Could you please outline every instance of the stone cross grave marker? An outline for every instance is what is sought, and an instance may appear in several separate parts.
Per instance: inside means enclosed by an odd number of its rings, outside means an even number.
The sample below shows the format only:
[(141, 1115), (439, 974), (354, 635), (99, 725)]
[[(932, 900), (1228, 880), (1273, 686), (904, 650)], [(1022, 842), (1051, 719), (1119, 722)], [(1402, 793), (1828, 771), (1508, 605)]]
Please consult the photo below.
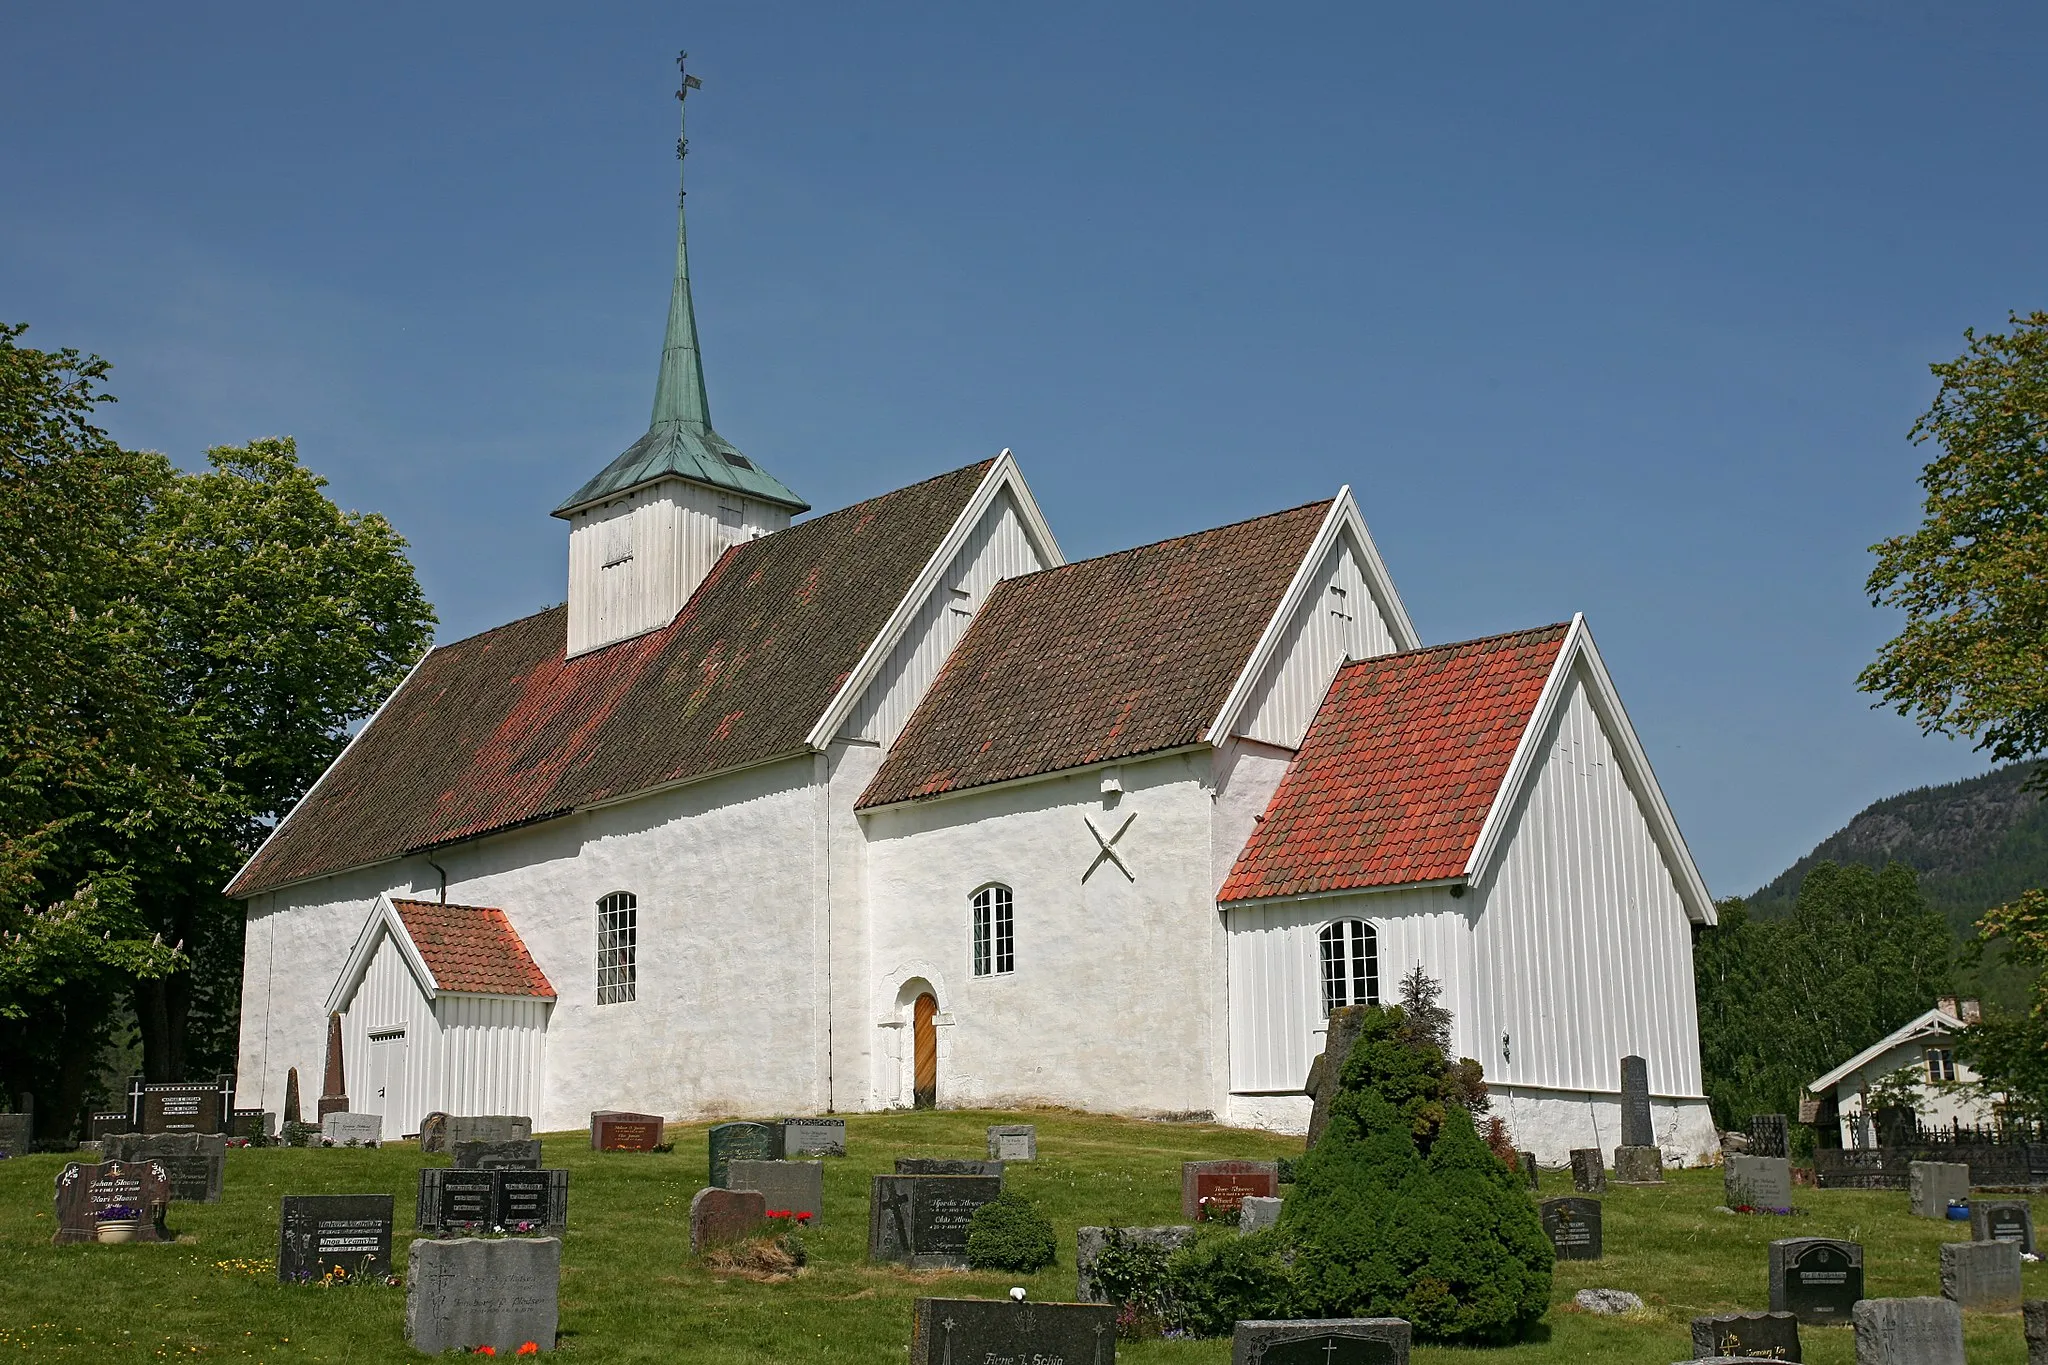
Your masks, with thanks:
[(1036, 1157), (1036, 1125), (1026, 1124), (990, 1125), (986, 1130), (988, 1159), (998, 1161), (1033, 1161)]
[(1714, 1357), (1798, 1362), (1802, 1360), (1796, 1315), (1786, 1312), (1732, 1313), (1692, 1318), (1691, 1335), (1695, 1359), (1708, 1359)]
[(961, 1176), (905, 1176), (879, 1175), (872, 1177), (870, 1208), (869, 1259), (902, 1262), (914, 1270), (967, 1268), (966, 1257), (968, 1226), (975, 1210), (1001, 1196), (1003, 1182), (993, 1177)]
[(1789, 1160), (1782, 1158), (1729, 1153), (1724, 1155), (1724, 1201), (1728, 1206), (1778, 1210), (1792, 1207), (1792, 1182)]
[(459, 1170), (493, 1170), (497, 1169), (542, 1170), (542, 1145), (538, 1138), (503, 1142), (464, 1141), (451, 1144), (453, 1168)]
[(319, 1281), (335, 1271), (351, 1279), (374, 1279), (390, 1275), (394, 1209), (394, 1198), (387, 1194), (287, 1196), (282, 1201), (277, 1268), (280, 1283), (305, 1283)]
[(1153, 1247), (1168, 1255), (1191, 1242), (1199, 1229), (1186, 1225), (1111, 1228), (1083, 1226), (1077, 1230), (1077, 1298), (1084, 1302), (1107, 1302), (1093, 1279), (1094, 1267), (1113, 1240), (1128, 1246)]
[(171, 1199), (182, 1202), (219, 1203), (223, 1192), (226, 1140), (223, 1134), (121, 1134), (101, 1140), (102, 1159), (126, 1163), (157, 1162), (168, 1173)]
[(810, 1118), (783, 1118), (778, 1123), (779, 1135), (778, 1155), (784, 1159), (796, 1159), (808, 1156), (827, 1156), (844, 1157), (846, 1153), (846, 1126), (844, 1118), (814, 1117)]
[(591, 1149), (601, 1151), (652, 1152), (663, 1142), (664, 1121), (660, 1116), (622, 1111), (598, 1111), (592, 1113), (589, 1127)]
[(174, 1133), (222, 1133), (225, 1129), (221, 1086), (217, 1081), (144, 1085), (141, 1090), (141, 1121), (139, 1131), (145, 1134)]
[(1232, 1365), (1409, 1365), (1411, 1326), (1406, 1320), (1395, 1318), (1353, 1318), (1238, 1321), (1232, 1341)]
[(348, 1111), (329, 1111), (322, 1117), (320, 1125), (322, 1138), (336, 1146), (369, 1146), (378, 1144), (382, 1137), (383, 1121), (381, 1115)]
[[(170, 1241), (163, 1221), (172, 1196), (168, 1172), (160, 1163), (108, 1161), (96, 1164), (68, 1163), (55, 1180), (55, 1244), (100, 1241)], [(115, 1230), (132, 1223), (134, 1230), (123, 1235)]]
[(963, 1365), (967, 1362), (1059, 1362), (1063, 1365), (1113, 1365), (1116, 1353), (1115, 1308), (1105, 1305), (996, 1300), (922, 1298), (915, 1300), (912, 1340), (909, 1355), (911, 1365)]
[(1749, 1124), (1750, 1154), (1762, 1157), (1789, 1158), (1789, 1125), (1784, 1114), (1758, 1114), (1751, 1116)]
[(1572, 1149), (1571, 1160), (1574, 1189), (1581, 1193), (1604, 1193), (1606, 1184), (1603, 1153), (1597, 1148)]
[(1864, 1295), (1863, 1249), (1859, 1243), (1824, 1238), (1810, 1237), (1773, 1240), (1769, 1246), (1769, 1305), (1772, 1312), (1791, 1312), (1803, 1323), (1811, 1325), (1838, 1325), (1851, 1320), (1851, 1309)]
[(1856, 1365), (1965, 1365), (1962, 1313), (1958, 1305), (1941, 1297), (1866, 1299), (1856, 1304), (1853, 1315)]
[(550, 1238), (417, 1240), (411, 1244), (407, 1268), (406, 1335), (414, 1349), (433, 1356), (455, 1349), (469, 1354), (488, 1346), (497, 1357), (515, 1357), (530, 1343), (540, 1353), (554, 1350), (559, 1318), (561, 1240)]
[(1968, 1202), (1970, 1188), (1969, 1167), (1964, 1163), (1914, 1161), (1909, 1163), (1909, 1205), (1912, 1215), (1945, 1220), (1950, 1203)]
[(1973, 1240), (2015, 1242), (2024, 1253), (2035, 1254), (2035, 1247), (2029, 1200), (1977, 1197), (1970, 1201)]
[(1182, 1215), (1192, 1221), (1203, 1221), (1210, 1213), (1235, 1213), (1246, 1195), (1278, 1196), (1278, 1167), (1276, 1162), (1226, 1161), (1183, 1162)]
[(894, 1161), (894, 1172), (899, 1175), (969, 1175), (1002, 1177), (1004, 1173), (1004, 1162), (975, 1158), (897, 1157)]
[(1940, 1281), (1942, 1296), (1966, 1309), (2002, 1313), (2018, 1311), (2022, 1300), (2021, 1249), (2016, 1243), (1999, 1241), (1948, 1242), (1940, 1245)]
[(707, 1187), (697, 1192), (690, 1204), (690, 1246), (693, 1254), (701, 1254), (710, 1246), (743, 1239), (764, 1230), (768, 1202), (759, 1191), (722, 1189), (715, 1187)]
[(781, 1215), (816, 1226), (822, 1221), (823, 1165), (822, 1161), (786, 1161), (737, 1159), (728, 1163), (728, 1189), (758, 1191), (766, 1198), (769, 1215)]
[(720, 1188), (728, 1188), (727, 1167), (733, 1159), (761, 1160), (776, 1160), (776, 1131), (765, 1124), (744, 1121), (716, 1125), (707, 1134), (709, 1158), (709, 1185)]
[(1600, 1200), (1575, 1196), (1546, 1199), (1539, 1202), (1539, 1215), (1545, 1232), (1551, 1241), (1556, 1260), (1598, 1260), (1602, 1258), (1602, 1209)]

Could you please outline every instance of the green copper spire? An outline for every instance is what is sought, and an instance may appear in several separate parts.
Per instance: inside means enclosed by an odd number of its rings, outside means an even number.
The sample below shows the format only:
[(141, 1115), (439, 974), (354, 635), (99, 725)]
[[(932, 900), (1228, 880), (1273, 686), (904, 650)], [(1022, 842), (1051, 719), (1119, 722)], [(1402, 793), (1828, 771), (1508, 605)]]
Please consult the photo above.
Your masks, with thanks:
[[(555, 509), (554, 515), (566, 517), (581, 508), (668, 476), (723, 488), (800, 513), (810, 506), (716, 433), (711, 425), (688, 268), (685, 192), (679, 189), (675, 275), (649, 431)], [(702, 83), (685, 71), (676, 97), (684, 110), (688, 93)], [(686, 158), (689, 143), (685, 134), (677, 142), (678, 160)], [(687, 54), (678, 57), (680, 71)]]

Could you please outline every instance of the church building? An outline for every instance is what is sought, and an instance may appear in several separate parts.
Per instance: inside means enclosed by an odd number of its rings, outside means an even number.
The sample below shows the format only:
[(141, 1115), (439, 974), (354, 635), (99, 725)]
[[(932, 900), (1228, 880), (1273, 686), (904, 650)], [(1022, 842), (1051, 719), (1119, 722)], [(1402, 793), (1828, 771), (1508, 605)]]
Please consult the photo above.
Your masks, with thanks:
[(1425, 645), (1350, 493), (1070, 564), (1010, 452), (822, 514), (711, 426), (679, 210), (676, 272), (648, 433), (552, 509), (567, 525), (567, 603), (428, 652), (227, 888), (248, 909), (237, 1104), (279, 1109), (288, 1068), (313, 1069), (339, 1014), (351, 1106), (405, 1136), (430, 1112), (531, 1114), (539, 1131), (582, 1127), (593, 1109), (631, 1109), (680, 1118), (1043, 1104), (1304, 1131), (1311, 1105), (1302, 1088), (1334, 1006), (1389, 1000), (1416, 966), (1443, 982), (1460, 1054), (1478, 1058), (1517, 1144), (1547, 1161), (1619, 1142), (1619, 1059), (1647, 1058), (1659, 1142), (1673, 1161), (1717, 1148), (1701, 1085), (1690, 944), (1715, 911), (1583, 618), (1463, 643)]

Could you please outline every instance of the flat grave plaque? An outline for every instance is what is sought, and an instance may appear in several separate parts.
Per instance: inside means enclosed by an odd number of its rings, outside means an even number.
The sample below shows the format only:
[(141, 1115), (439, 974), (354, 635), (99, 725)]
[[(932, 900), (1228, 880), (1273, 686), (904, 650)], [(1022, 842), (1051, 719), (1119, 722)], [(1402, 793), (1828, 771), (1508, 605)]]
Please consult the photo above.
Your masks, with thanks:
[(620, 1111), (600, 1111), (592, 1114), (590, 1125), (591, 1149), (601, 1151), (652, 1152), (662, 1143), (665, 1121), (661, 1116)]
[(1736, 1313), (1696, 1317), (1692, 1320), (1691, 1334), (1695, 1359), (1756, 1359), (1793, 1362), (1802, 1362), (1797, 1316), (1786, 1312)]
[(1852, 1321), (1852, 1306), (1864, 1297), (1863, 1250), (1859, 1243), (1823, 1238), (1774, 1239), (1769, 1246), (1769, 1288), (1771, 1312), (1792, 1312), (1801, 1323), (1812, 1325), (1838, 1325)]
[(1208, 1212), (1236, 1214), (1243, 1197), (1250, 1195), (1278, 1197), (1278, 1168), (1276, 1162), (1232, 1161), (1183, 1162), (1182, 1214), (1191, 1221), (1204, 1221)]
[(1042, 1362), (1048, 1365), (1114, 1365), (1116, 1351), (1115, 1322), (1118, 1309), (1108, 1305), (1018, 1302), (999, 1300), (922, 1298), (915, 1301), (912, 1343), (909, 1354), (911, 1365), (981, 1365), (985, 1362), (1013, 1365)]
[(97, 1164), (67, 1163), (55, 1181), (55, 1244), (100, 1241), (169, 1241), (163, 1222), (171, 1196), (168, 1173), (160, 1163), (108, 1161)]
[(1553, 1198), (1539, 1201), (1539, 1213), (1546, 1235), (1550, 1238), (1556, 1260), (1598, 1260), (1602, 1258), (1602, 1209), (1600, 1200), (1575, 1196)]
[(1240, 1321), (1236, 1324), (1232, 1344), (1232, 1365), (1408, 1365), (1411, 1330), (1409, 1322), (1396, 1318), (1353, 1318), (1349, 1319)]
[(766, 1124), (742, 1121), (718, 1125), (710, 1129), (707, 1135), (709, 1158), (709, 1185), (724, 1188), (728, 1186), (727, 1171), (728, 1164), (732, 1159), (776, 1160), (777, 1131)]
[(786, 1160), (809, 1156), (846, 1156), (846, 1127), (844, 1118), (811, 1118), (786, 1118), (779, 1121), (779, 1156)]
[(101, 1140), (102, 1159), (124, 1162), (157, 1162), (168, 1173), (172, 1200), (184, 1202), (219, 1203), (223, 1192), (226, 1136), (217, 1134), (118, 1134)]
[(377, 1278), (389, 1275), (395, 1200), (388, 1194), (285, 1196), (282, 1202), (277, 1269), (280, 1283), (307, 1283), (320, 1280), (334, 1272), (351, 1279)]
[(915, 1269), (965, 1269), (968, 1224), (975, 1210), (1001, 1196), (1002, 1182), (994, 1177), (958, 1176), (876, 1176), (871, 1181), (869, 1259), (901, 1262)]

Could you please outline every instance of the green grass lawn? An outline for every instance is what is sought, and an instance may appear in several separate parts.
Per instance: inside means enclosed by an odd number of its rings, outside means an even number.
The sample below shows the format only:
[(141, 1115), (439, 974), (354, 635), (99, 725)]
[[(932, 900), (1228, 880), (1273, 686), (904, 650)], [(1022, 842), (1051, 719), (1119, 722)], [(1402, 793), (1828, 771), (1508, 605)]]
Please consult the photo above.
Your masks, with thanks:
[[(850, 1117), (848, 1159), (827, 1161), (825, 1224), (810, 1235), (811, 1268), (784, 1285), (716, 1278), (697, 1267), (687, 1251), (687, 1207), (706, 1175), (705, 1125), (671, 1126), (674, 1155), (592, 1154), (582, 1133), (547, 1137), (547, 1163), (573, 1171), (561, 1303), (564, 1356), (602, 1362), (903, 1362), (915, 1296), (997, 1297), (1021, 1281), (1037, 1301), (1072, 1298), (1075, 1227), (1176, 1223), (1182, 1160), (1225, 1157), (1268, 1158), (1298, 1153), (1300, 1141), (1201, 1125), (1168, 1125), (1063, 1113), (936, 1112)], [(0, 1362), (13, 1360), (397, 1361), (416, 1358), (403, 1343), (403, 1289), (280, 1287), (273, 1278), (278, 1209), (283, 1194), (391, 1191), (400, 1213), (395, 1265), (401, 1271), (421, 1156), (409, 1146), (376, 1150), (230, 1150), (223, 1204), (172, 1206), (173, 1245), (51, 1246), (52, 1184), (64, 1158), (42, 1156), (0, 1161)], [(1792, 1218), (1718, 1216), (1719, 1172), (1679, 1172), (1662, 1189), (1610, 1191), (1605, 1200), (1605, 1261), (1560, 1265), (1553, 1300), (1562, 1307), (1580, 1287), (1609, 1286), (1638, 1292), (1649, 1310), (1624, 1320), (1554, 1309), (1532, 1342), (1490, 1350), (1417, 1349), (1418, 1362), (1486, 1359), (1510, 1365), (1573, 1361), (1658, 1365), (1689, 1358), (1689, 1318), (1704, 1311), (1766, 1308), (1766, 1243), (1775, 1236), (1839, 1235), (1864, 1243), (1868, 1292), (1879, 1297), (1938, 1293), (1938, 1244), (1966, 1236), (1965, 1226), (1909, 1217), (1904, 1193), (1801, 1191), (1810, 1213)], [(895, 1155), (981, 1155), (987, 1123), (1035, 1121), (1041, 1159), (1009, 1167), (1008, 1184), (1048, 1210), (1060, 1234), (1061, 1264), (1034, 1276), (910, 1272), (864, 1264), (868, 1176), (889, 1170)], [(2022, 1365), (2025, 1355), (2019, 1316), (1968, 1315), (1972, 1365)], [(1122, 1361), (1219, 1365), (1229, 1359), (1228, 1341), (1124, 1344)], [(1850, 1330), (1802, 1329), (1807, 1361), (1842, 1365), (1854, 1360)], [(2048, 1295), (2041, 1267), (2027, 1268), (2029, 1296)], [(1545, 1173), (1545, 1193), (1569, 1193), (1569, 1176)]]

